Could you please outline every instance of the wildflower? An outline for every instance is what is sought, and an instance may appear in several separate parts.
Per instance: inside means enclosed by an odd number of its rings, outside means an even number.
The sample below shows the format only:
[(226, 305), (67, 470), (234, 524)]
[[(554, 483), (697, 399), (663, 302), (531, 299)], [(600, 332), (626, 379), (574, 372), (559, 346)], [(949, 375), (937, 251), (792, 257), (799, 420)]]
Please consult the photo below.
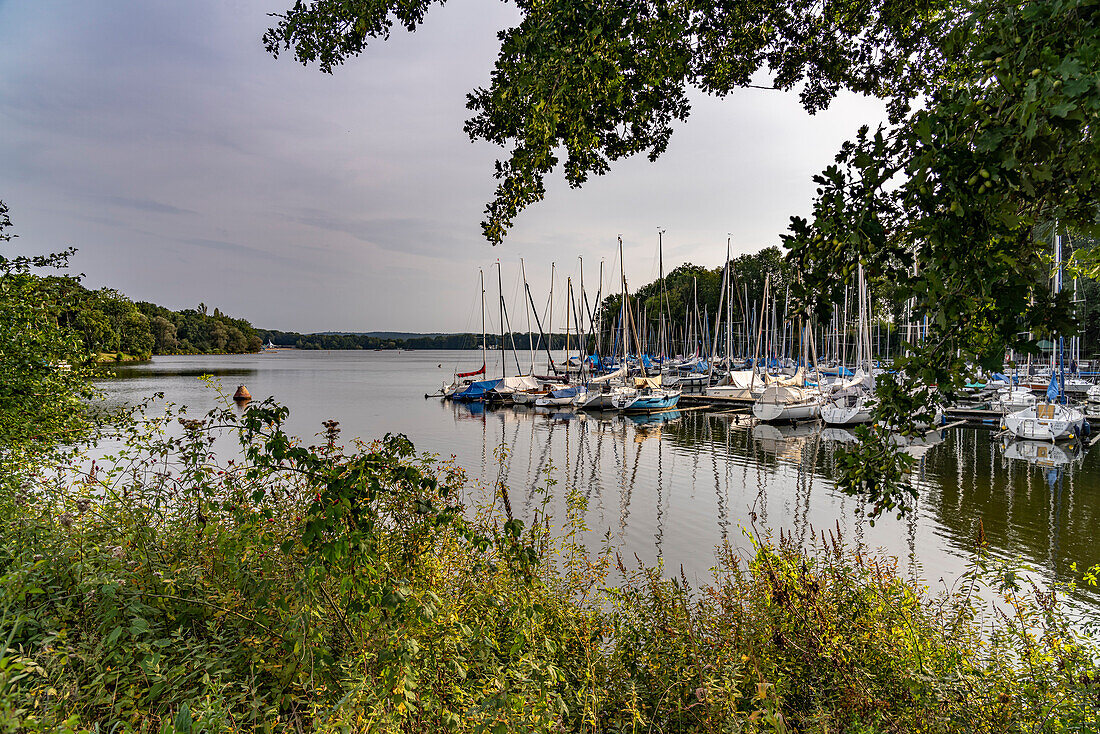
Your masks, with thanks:
[(64, 513), (59, 517), (59, 521), (62, 526), (67, 529), (73, 525), (74, 520), (73, 516), (68, 513)]
[(43, 560), (43, 555), (39, 554), (35, 554), (33, 557), (33, 561), (37, 563)]
[(108, 549), (111, 556), (117, 559), (121, 559), (125, 558), (125, 553), (124, 549), (120, 546), (114, 546)]
[(703, 687), (697, 687), (694, 692), (697, 701), (701, 702), (705, 701), (706, 697), (706, 689)]
[(84, 514), (89, 509), (91, 505), (91, 501), (87, 498), (80, 498), (75, 501), (75, 504), (80, 514)]

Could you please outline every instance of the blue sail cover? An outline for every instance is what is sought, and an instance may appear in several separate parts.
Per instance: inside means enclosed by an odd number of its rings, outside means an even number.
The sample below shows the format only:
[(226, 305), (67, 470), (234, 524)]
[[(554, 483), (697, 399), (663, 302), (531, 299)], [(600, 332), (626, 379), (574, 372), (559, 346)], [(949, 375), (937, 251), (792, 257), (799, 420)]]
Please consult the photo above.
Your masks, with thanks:
[(1048, 402), (1057, 402), (1060, 393), (1057, 376), (1056, 374), (1052, 374), (1050, 383), (1046, 391)]
[(551, 391), (551, 396), (555, 398), (573, 398), (580, 392), (580, 388), (577, 386), (572, 386), (557, 390)]
[(454, 394), (451, 398), (458, 401), (475, 401), (484, 400), (489, 392), (491, 392), (502, 381), (498, 379), (474, 382), (464, 389)]

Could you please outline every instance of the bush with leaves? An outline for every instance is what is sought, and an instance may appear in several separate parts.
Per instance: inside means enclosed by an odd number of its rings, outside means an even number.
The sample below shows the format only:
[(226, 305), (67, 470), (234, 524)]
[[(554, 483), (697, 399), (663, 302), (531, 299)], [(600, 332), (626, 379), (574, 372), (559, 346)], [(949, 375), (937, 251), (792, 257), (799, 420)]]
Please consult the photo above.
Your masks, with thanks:
[[(892, 561), (846, 548), (835, 534), (813, 549), (757, 537), (748, 556), (721, 548), (711, 583), (696, 591), (656, 569), (626, 567), (605, 545), (595, 555), (587, 550), (583, 492), (568, 494), (563, 532), (555, 536), (543, 502), (527, 527), (510, 515), (506, 486), (476, 487), (453, 465), (416, 452), (403, 436), (341, 448), (338, 423), (329, 422), (316, 447), (292, 439), (282, 428), (287, 409), (266, 402), (240, 412), (230, 406), (195, 418), (170, 405), (162, 415), (119, 425), (113, 452), (96, 459), (28, 462), (0, 479), (0, 713), (13, 731), (315, 731), (496, 732), (721, 731), (1087, 731), (1098, 726), (1097, 647), (1069, 621), (1054, 593), (1028, 593), (1007, 572), (978, 565), (958, 591), (935, 596), (898, 574)], [(1013, 610), (1011, 618), (986, 606), (975, 590), (985, 579)]]

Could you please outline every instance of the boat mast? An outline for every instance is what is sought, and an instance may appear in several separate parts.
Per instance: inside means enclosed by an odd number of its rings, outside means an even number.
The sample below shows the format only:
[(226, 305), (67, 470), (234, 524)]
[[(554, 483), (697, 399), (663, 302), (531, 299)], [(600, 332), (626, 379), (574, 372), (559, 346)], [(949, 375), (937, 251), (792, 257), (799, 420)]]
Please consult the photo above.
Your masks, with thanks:
[[(722, 300), (725, 296), (727, 291), (727, 282), (729, 278), (729, 269), (728, 246), (727, 247), (727, 258), (726, 265), (723, 271), (723, 278), (720, 293), (720, 299), (716, 313), (716, 325), (715, 330), (717, 335), (722, 311)], [(716, 338), (713, 343), (707, 373), (707, 388), (711, 384), (718, 345), (718, 341)], [(731, 369), (727, 355), (727, 371)]]
[(485, 313), (485, 297), (484, 276), (483, 269), (479, 268), (480, 283), (481, 291), (481, 313), (483, 365), (483, 375), (487, 365), (487, 345), (486, 336)]
[[(534, 374), (535, 360), (535, 351), (533, 339), (533, 334), (531, 328), (531, 307), (525, 298), (525, 307), (528, 325), (528, 331), (529, 347), (531, 363), (530, 374)], [(529, 289), (525, 273), (525, 267), (524, 260), (521, 256), (521, 272), (524, 283), (525, 293), (529, 295)]]
[(498, 291), (500, 314), (500, 346), (502, 366), (502, 378), (506, 376), (506, 355), (504, 347), (505, 341), (505, 326), (504, 303), (502, 287), (501, 264), (498, 258), (496, 263), (498, 270)]
[[(663, 313), (663, 303), (665, 299), (665, 286), (663, 274), (663, 234), (665, 229), (658, 227), (659, 243), (658, 251), (659, 271), (659, 284), (658, 301), (659, 305), (658, 312), (659, 319), (658, 336), (658, 351), (663, 352), (663, 345), (661, 340), (663, 339), (663, 319), (661, 318)], [(664, 360), (662, 360), (660, 371), (664, 371)], [(648, 328), (648, 322), (646, 326)]]
[[(726, 285), (723, 289), (723, 294), (727, 295), (726, 302), (726, 365), (727, 371), (732, 371), (732, 359), (734, 350), (733, 346), (732, 325), (732, 312), (733, 314), (732, 301), (733, 294), (732, 279), (730, 276), (730, 263), (731, 235), (728, 235), (725, 267), (726, 277)], [(721, 304), (718, 309), (721, 310)]]
[[(1063, 277), (1062, 268), (1062, 239), (1058, 231), (1058, 223), (1055, 219), (1055, 265), (1056, 269), (1054, 287), (1055, 297), (1061, 294)], [(1059, 403), (1065, 399), (1065, 375), (1064, 352), (1064, 338), (1059, 334), (1057, 346), (1057, 354), (1059, 377)], [(1055, 354), (1052, 349), (1052, 367)]]
[(764, 333), (764, 323), (766, 320), (766, 306), (771, 274), (766, 272), (761, 303), (761, 314), (757, 321), (757, 335), (753, 354), (752, 373), (750, 381), (750, 393), (754, 386), (756, 374), (758, 370), (758, 356), (761, 344), (761, 338)]
[[(551, 262), (551, 276), (549, 296), (549, 310), (547, 318), (547, 326), (548, 354), (552, 354), (554, 333), (552, 329), (553, 305), (553, 294), (555, 275), (555, 263)], [(551, 355), (548, 370), (556, 374), (557, 370)]]

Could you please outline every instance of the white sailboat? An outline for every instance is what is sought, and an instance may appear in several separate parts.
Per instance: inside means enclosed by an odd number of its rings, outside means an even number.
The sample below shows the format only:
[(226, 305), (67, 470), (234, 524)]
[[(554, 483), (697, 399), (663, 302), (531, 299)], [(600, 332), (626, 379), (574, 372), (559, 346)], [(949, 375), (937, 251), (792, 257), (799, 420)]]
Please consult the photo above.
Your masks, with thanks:
[[(767, 422), (796, 422), (817, 419), (820, 415), (823, 402), (823, 397), (818, 387), (807, 383), (804, 369), (800, 366), (792, 377), (782, 377), (765, 375), (766, 386), (760, 397), (753, 403), (753, 415), (759, 420)], [(807, 336), (808, 326), (802, 326), (800, 330), (802, 345), (801, 363), (808, 363)]]
[(992, 410), (1004, 413), (1016, 412), (1037, 405), (1038, 398), (1030, 389), (1020, 386), (1012, 386), (999, 389), (991, 400), (990, 404)]
[(1100, 385), (1094, 385), (1087, 391), (1086, 398), (1086, 402), (1084, 406), (1085, 415), (1090, 418), (1100, 418)]
[[(1016, 438), (1028, 440), (1056, 441), (1075, 438), (1083, 434), (1086, 428), (1086, 420), (1082, 411), (1064, 404), (1064, 362), (1059, 354), (1061, 376), (1053, 370), (1046, 394), (1048, 400), (1005, 415), (1002, 426)], [(1056, 295), (1061, 291), (1062, 281), (1062, 260), (1061, 237), (1055, 233), (1055, 262), (1054, 291)], [(1060, 337), (1058, 347), (1062, 342)]]
[(869, 423), (876, 403), (874, 395), (873, 357), (871, 347), (869, 295), (863, 269), (860, 263), (857, 278), (858, 306), (855, 374), (847, 379), (839, 377), (832, 383), (830, 394), (821, 409), (822, 420), (827, 424), (837, 426)]

